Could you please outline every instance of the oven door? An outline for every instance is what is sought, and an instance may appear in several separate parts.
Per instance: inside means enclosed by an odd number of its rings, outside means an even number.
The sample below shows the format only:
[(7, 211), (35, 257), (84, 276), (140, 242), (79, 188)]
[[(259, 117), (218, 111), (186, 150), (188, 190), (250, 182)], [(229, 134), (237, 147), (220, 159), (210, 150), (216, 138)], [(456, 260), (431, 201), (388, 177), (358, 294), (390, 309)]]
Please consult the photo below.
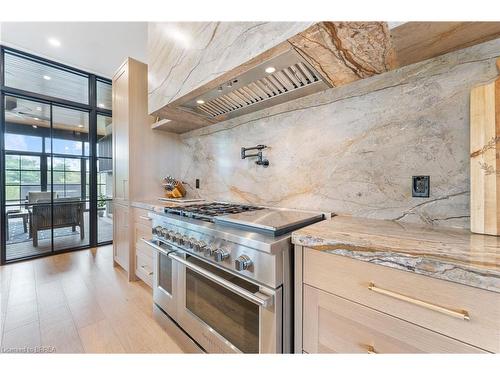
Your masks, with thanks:
[(186, 332), (190, 335), (209, 353), (282, 353), (282, 301), (281, 288), (276, 290), (263, 287), (247, 281), (239, 276), (228, 272), (197, 257), (182, 251), (178, 251), (167, 254), (177, 266), (179, 298), (177, 308), (177, 320)]
[(156, 240), (149, 240), (141, 239), (147, 244), (152, 247), (155, 251), (153, 259), (153, 299), (156, 305), (157, 305), (172, 318), (176, 320), (177, 306), (177, 293), (178, 281), (177, 268), (170, 257), (168, 257), (169, 252), (174, 251), (173, 247), (163, 242)]

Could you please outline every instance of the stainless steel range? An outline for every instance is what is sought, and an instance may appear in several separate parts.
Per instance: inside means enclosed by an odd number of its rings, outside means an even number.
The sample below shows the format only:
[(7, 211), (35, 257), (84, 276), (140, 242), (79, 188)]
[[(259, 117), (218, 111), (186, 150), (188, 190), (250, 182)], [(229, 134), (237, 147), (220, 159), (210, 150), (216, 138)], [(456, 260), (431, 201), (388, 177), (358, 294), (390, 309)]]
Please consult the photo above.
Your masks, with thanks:
[(155, 251), (153, 296), (155, 316), (173, 330), (180, 329), (204, 351), (212, 353), (232, 352), (241, 353), (271, 353), (292, 352), (292, 261), (290, 231), (324, 219), (323, 214), (299, 211), (214, 202), (165, 209), (165, 213), (151, 213), (153, 225), (153, 239), (145, 240)]

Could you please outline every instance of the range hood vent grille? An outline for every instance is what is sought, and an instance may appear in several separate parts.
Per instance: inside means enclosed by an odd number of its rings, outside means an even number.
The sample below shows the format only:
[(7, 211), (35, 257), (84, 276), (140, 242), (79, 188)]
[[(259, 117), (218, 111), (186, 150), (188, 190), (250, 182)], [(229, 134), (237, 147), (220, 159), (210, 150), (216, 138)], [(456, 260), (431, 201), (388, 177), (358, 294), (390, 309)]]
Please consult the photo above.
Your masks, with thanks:
[[(186, 103), (181, 104), (180, 108), (220, 121), (238, 116), (265, 108), (317, 92), (331, 87), (323, 79), (320, 74), (293, 49), (284, 53), (253, 68), (222, 86), (206, 93)], [(265, 72), (268, 67), (273, 67), (275, 71), (269, 74)]]
[(315, 73), (302, 63), (298, 63), (279, 71), (257, 80), (199, 106), (200, 110), (213, 117), (229, 113), (240, 109), (303, 87), (320, 80)]

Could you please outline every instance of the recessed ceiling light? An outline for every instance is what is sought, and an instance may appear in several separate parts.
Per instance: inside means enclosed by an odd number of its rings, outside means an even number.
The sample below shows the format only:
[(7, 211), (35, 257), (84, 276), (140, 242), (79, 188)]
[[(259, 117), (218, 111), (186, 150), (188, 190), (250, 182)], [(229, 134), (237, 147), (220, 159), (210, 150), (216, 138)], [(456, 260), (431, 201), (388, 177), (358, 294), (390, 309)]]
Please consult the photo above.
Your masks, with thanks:
[(36, 129), (38, 127), (36, 125), (32, 125), (32, 127)]
[(201, 104), (200, 105), (205, 103), (206, 102), (202, 99), (198, 99), (196, 102), (197, 104)]
[(48, 40), (49, 44), (55, 47), (59, 47), (61, 46), (61, 42), (57, 39), (53, 38), (49, 38)]
[(85, 126), (80, 124), (78, 126), (79, 128), (83, 128)]
[(51, 77), (47, 75), (45, 75), (42, 77), (46, 80), (51, 80)]
[(34, 120), (39, 121), (41, 120), (37, 117), (35, 117)]
[(105, 104), (101, 103), (100, 104), (99, 102), (98, 107), (103, 108), (105, 107)]
[(37, 107), (36, 108), (37, 111), (42, 111), (42, 107), (39, 106)]
[(275, 72), (277, 70), (274, 67), (270, 66), (271, 67), (267, 67), (265, 70), (265, 72), (270, 74)]

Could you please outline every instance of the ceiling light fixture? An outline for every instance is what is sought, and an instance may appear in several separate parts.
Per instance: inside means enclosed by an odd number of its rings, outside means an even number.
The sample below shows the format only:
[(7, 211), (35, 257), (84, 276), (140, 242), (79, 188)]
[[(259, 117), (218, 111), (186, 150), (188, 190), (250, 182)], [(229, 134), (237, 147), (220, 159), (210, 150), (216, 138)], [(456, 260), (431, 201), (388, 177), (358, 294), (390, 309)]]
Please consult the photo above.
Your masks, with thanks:
[(265, 70), (266, 73), (270, 74), (275, 72), (277, 70), (274, 67), (270, 66), (271, 67), (267, 67)]
[(78, 126), (79, 128), (83, 128), (85, 126), (80, 124)]
[(31, 127), (36, 129), (38, 127), (35, 125), (31, 125), (33, 126)]
[(45, 75), (44, 74), (43, 79), (47, 80), (51, 80), (51, 77), (47, 75)]
[(205, 103), (206, 102), (202, 99), (198, 99), (196, 102), (196, 103), (201, 105)]
[(98, 107), (103, 108), (105, 108), (105, 105), (103, 103), (99, 103), (98, 106)]
[(35, 117), (34, 120), (39, 121), (41, 120), (37, 117)]
[(55, 47), (59, 47), (61, 46), (61, 42), (58, 39), (54, 38), (49, 38), (48, 40), (49, 44)]

